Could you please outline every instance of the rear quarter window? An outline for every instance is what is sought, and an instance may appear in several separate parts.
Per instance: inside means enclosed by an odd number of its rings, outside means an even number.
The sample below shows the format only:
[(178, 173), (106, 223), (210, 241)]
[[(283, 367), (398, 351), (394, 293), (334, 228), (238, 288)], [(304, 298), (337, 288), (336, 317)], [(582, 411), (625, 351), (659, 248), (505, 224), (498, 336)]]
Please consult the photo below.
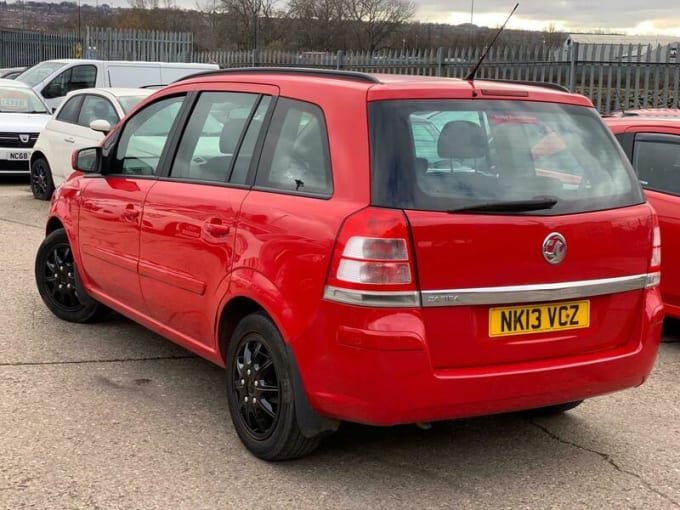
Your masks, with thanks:
[(280, 97), (276, 105), (264, 145), (262, 160), (258, 168), (255, 184), (257, 188), (310, 195), (330, 196), (333, 192), (329, 147), (325, 120), (322, 110), (313, 104)]

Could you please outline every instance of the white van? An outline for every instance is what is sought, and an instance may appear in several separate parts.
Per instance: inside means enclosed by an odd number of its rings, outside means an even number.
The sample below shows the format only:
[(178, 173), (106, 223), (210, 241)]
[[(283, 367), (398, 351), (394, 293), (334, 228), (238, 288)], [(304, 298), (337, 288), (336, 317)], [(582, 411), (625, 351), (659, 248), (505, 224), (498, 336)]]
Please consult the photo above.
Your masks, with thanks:
[(35, 92), (42, 96), (51, 108), (56, 108), (68, 92), (84, 88), (103, 87), (140, 87), (156, 85), (166, 85), (185, 76), (203, 71), (215, 70), (220, 67), (215, 64), (118, 61), (75, 59), (60, 59), (44, 61), (26, 70), (16, 78), (32, 87)]

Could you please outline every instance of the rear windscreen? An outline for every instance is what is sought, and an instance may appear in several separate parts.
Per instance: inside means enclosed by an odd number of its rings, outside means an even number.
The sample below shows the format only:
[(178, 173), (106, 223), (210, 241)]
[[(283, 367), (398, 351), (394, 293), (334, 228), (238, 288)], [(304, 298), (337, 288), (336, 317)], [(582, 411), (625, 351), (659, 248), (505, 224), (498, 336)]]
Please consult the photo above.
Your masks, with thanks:
[(556, 201), (554, 207), (530, 214), (563, 214), (621, 207), (645, 202), (642, 191), (624, 154), (594, 109), (571, 105), (522, 101), (466, 100), (400, 100), (372, 102), (369, 106), (372, 171), (371, 185), (373, 205), (417, 210), (448, 211), (478, 204), (547, 199)]

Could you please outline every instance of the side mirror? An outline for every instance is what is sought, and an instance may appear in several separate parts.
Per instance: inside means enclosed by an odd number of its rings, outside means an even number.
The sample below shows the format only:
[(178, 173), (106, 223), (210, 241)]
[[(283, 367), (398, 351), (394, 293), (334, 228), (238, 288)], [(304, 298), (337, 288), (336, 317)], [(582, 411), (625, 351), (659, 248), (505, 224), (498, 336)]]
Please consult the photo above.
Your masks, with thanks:
[(97, 173), (100, 171), (101, 157), (101, 147), (91, 147), (74, 151), (72, 155), (72, 168), (75, 170), (81, 171), (85, 173)]
[(62, 85), (57, 83), (51, 83), (44, 88), (41, 95), (45, 98), (50, 99), (61, 97), (65, 95), (64, 89)]
[(92, 121), (89, 125), (90, 129), (104, 134), (108, 134), (111, 131), (112, 127), (109, 121), (101, 119)]

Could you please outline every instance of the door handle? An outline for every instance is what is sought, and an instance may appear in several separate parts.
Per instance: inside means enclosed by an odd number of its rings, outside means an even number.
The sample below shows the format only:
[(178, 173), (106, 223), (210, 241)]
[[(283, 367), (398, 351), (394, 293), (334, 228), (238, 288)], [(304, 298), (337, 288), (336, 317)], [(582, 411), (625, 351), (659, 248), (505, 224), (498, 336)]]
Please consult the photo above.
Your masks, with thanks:
[(71, 137), (67, 137), (63, 139), (65, 140), (64, 141), (68, 143), (75, 143), (75, 138)]
[(215, 237), (223, 237), (229, 234), (230, 230), (230, 225), (224, 224), (220, 218), (212, 218), (205, 223), (204, 228), (207, 233)]
[(140, 211), (133, 206), (132, 204), (128, 204), (122, 214), (123, 218), (130, 221), (136, 221), (140, 214)]

